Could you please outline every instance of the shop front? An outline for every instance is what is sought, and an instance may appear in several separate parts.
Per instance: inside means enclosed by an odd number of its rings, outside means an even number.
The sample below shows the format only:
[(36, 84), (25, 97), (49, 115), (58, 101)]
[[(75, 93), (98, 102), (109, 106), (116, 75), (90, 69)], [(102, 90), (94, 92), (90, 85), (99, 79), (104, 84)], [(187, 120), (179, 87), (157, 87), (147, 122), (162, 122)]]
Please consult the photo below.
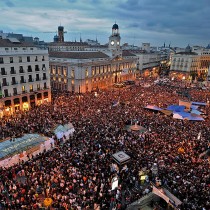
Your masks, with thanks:
[(28, 111), (29, 109), (29, 105), (27, 96), (23, 96), (25, 97), (22, 97), (22, 110), (24, 111)]
[(15, 98), (14, 101), (14, 112), (16, 112), (20, 111), (20, 99), (19, 98)]

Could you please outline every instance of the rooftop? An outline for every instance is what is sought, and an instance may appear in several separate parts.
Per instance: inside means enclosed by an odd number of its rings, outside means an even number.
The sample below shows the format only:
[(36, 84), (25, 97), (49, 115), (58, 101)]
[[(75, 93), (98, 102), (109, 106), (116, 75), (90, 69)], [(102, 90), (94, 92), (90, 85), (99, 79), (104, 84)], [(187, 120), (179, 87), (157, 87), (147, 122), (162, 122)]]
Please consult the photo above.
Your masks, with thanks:
[(109, 56), (101, 52), (49, 52), (49, 57), (64, 58), (81, 59), (100, 58), (109, 58)]

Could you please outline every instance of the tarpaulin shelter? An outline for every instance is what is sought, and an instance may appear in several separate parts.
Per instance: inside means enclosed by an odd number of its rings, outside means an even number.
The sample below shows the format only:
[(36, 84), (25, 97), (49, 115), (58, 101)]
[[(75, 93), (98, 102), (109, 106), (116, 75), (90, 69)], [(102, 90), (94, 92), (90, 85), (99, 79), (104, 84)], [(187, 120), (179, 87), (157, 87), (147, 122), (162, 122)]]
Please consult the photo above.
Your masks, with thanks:
[(9, 140), (4, 141), (0, 143), (0, 159), (3, 158), (7, 157), (5, 156), (10, 156), (14, 154), (19, 153), (23, 151), (36, 146), (48, 140), (48, 138), (44, 136), (37, 134), (25, 134), (25, 135), (19, 138), (12, 138)]
[(160, 108), (154, 105), (148, 105), (145, 107), (144, 108), (153, 110), (158, 111), (162, 110), (162, 108)]
[(167, 107), (167, 111), (168, 110), (175, 112), (183, 112), (185, 110), (185, 106), (181, 105), (182, 106), (178, 105), (171, 105)]
[(205, 106), (208, 104), (204, 102), (193, 102), (192, 100), (191, 104), (192, 102), (192, 105)]
[(59, 125), (56, 127), (55, 128), (53, 131), (53, 132), (56, 136), (59, 140), (60, 139), (65, 135), (67, 137), (75, 131), (74, 126), (73, 127), (72, 123), (70, 123), (63, 125)]

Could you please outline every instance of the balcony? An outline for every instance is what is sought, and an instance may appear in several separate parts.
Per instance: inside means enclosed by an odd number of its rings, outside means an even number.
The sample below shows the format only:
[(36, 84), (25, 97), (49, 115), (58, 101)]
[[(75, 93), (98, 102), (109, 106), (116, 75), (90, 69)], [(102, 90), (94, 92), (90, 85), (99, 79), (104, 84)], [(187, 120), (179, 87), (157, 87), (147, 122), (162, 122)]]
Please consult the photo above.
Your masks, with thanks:
[(14, 96), (18, 95), (18, 93), (16, 92), (14, 92), (13, 95)]
[(32, 68), (28, 68), (27, 70), (28, 72), (32, 72)]
[(9, 86), (9, 83), (8, 82), (4, 82), (3, 84), (2, 82), (2, 87), (5, 86)]
[(43, 87), (44, 91), (45, 89), (49, 89), (49, 87), (45, 86)]
[(16, 72), (17, 71), (14, 70), (10, 71), (10, 74), (16, 74)]
[(6, 71), (2, 71), (1, 74), (2, 75), (7, 75), (7, 72)]
[(29, 92), (33, 92), (33, 89), (30, 89)]
[(41, 81), (41, 78), (36, 78), (36, 81)]
[(34, 82), (34, 80), (33, 79), (29, 79), (28, 82)]
[(43, 77), (43, 80), (47, 80), (47, 77)]
[(24, 73), (26, 72), (22, 69), (18, 71), (20, 72), (18, 73)]
[(40, 71), (40, 69), (39, 68), (35, 68), (35, 71)]
[(12, 80), (11, 85), (15, 85), (19, 83), (15, 81), (14, 81), (13, 82)]
[(20, 80), (20, 83), (26, 83), (26, 80)]
[(11, 97), (11, 93), (6, 93), (8, 94), (4, 94), (5, 99), (7, 97)]
[(27, 93), (27, 91), (25, 90), (23, 90), (22, 93), (23, 94)]

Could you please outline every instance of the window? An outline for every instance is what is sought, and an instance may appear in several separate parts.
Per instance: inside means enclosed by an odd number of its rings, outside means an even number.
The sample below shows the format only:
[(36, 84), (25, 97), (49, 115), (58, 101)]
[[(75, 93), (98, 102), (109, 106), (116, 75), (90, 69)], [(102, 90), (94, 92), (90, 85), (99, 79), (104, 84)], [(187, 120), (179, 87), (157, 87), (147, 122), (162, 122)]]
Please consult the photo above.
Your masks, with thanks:
[(27, 56), (27, 62), (30, 62), (30, 56)]
[(33, 90), (33, 85), (30, 85), (29, 87), (29, 91), (32, 92)]
[(23, 62), (22, 61), (22, 57), (20, 55), (19, 57), (19, 63)]
[[(38, 61), (38, 57), (36, 55), (35, 60), (36, 61)], [(33, 49), (33, 48), (32, 47), (32, 49)]]
[(88, 77), (88, 69), (86, 69), (85, 74), (86, 77)]
[(37, 90), (40, 90), (40, 84), (37, 84)]
[(17, 95), (17, 88), (13, 88), (13, 95)]
[(33, 48), (30, 48), (30, 50), (33, 50)]
[(7, 74), (5, 70), (5, 68), (1, 68), (1, 73), (2, 75), (6, 75)]
[(71, 72), (71, 77), (74, 78), (75, 77), (75, 73), (73, 68)]
[(25, 92), (25, 86), (22, 86), (22, 91)]
[(13, 63), (13, 57), (10, 57), (10, 63)]
[(14, 48), (14, 50), (18, 50), (18, 48)]
[(4, 89), (4, 96), (7, 97), (9, 96), (8, 89)]
[(42, 60), (43, 61), (45, 61), (45, 57), (43, 55)]
[(6, 51), (10, 50), (8, 49), (10, 48), (5, 48)]

